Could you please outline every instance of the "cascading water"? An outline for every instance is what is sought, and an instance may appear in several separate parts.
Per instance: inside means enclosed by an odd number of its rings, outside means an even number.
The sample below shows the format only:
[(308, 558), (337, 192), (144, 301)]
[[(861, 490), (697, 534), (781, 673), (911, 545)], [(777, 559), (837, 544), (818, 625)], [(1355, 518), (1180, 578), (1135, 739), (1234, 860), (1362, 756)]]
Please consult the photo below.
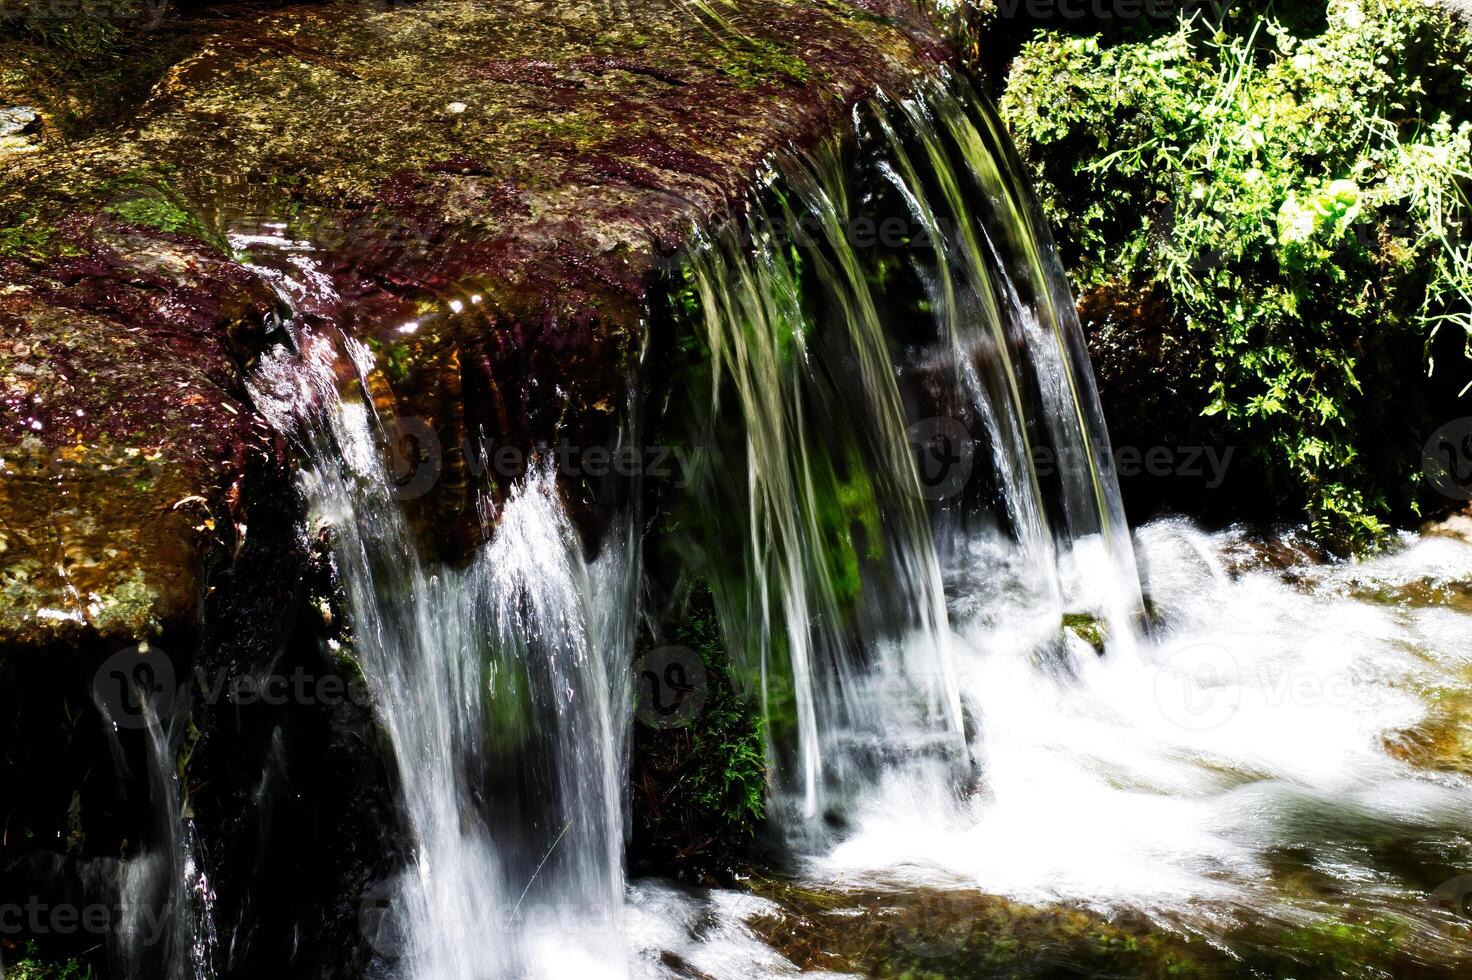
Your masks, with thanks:
[[(1360, 880), (1375, 915), (1404, 908), (1410, 886), (1362, 856), (1376, 827), (1393, 826), (1433, 842), (1450, 863), (1472, 851), (1458, 818), (1472, 803), (1465, 774), (1426, 775), (1393, 755), (1389, 739), (1424, 722), (1408, 690), (1434, 687), (1472, 657), (1442, 619), (1368, 614), (1362, 595), (1305, 595), (1261, 572), (1238, 582), (1217, 555), (1241, 543), (1163, 524), (1141, 535), (1156, 622), (1149, 638), (1139, 632), (1145, 604), (1087, 357), (1064, 277), (1004, 135), (984, 102), (951, 79), (855, 111), (855, 139), (783, 158), (737, 229), (700, 236), (674, 286), (673, 318), (696, 339), (680, 436), (694, 442), (689, 483), (673, 507), (685, 570), (709, 582), (727, 649), (764, 711), (773, 769), (769, 801), (807, 880), (846, 890), (976, 890), (1039, 906), (1138, 911), (1216, 943), (1256, 913), (1304, 927), (1330, 919), (1335, 878)], [(232, 234), (232, 242), (300, 315), (251, 380), (255, 405), (298, 446), (311, 532), (326, 531), (345, 596), (354, 648), (395, 765), (409, 840), (406, 862), (363, 899), (376, 976), (424, 978), (625, 974), (735, 976), (788, 973), (793, 965), (759, 933), (781, 906), (750, 895), (716, 892), (703, 901), (647, 881), (625, 890), (623, 806), (641, 546), (633, 519), (609, 521), (601, 554), (590, 562), (564, 510), (552, 467), (537, 468), (502, 501), (480, 495), (483, 542), (463, 568), (434, 565), (423, 555), (383, 447), (401, 427), (371, 350), (332, 327), (333, 284), (283, 226)], [(1309, 670), (1297, 647), (1321, 616), (1354, 616), (1359, 631), (1323, 642), (1358, 647), (1370, 701), (1309, 717), (1239, 669)], [(138, 863), (139, 882), (196, 880), (187, 840), (174, 837), (170, 866)], [(208, 933), (177, 920), (178, 969), (209, 960)], [(1105, 656), (1063, 628), (1069, 612), (1103, 623)], [(1313, 881), (1317, 894), (1284, 897), (1273, 875)], [(1217, 727), (1194, 724), (1226, 696), (1234, 711)], [(1253, 617), (1270, 610), (1261, 630), (1232, 630), (1224, 617)], [(156, 760), (173, 760), (173, 738), (152, 730)]]
[(188, 723), (185, 713), (163, 722), (150, 710), (144, 714), (149, 790), (156, 821), (150, 838), (142, 844), (141, 853), (122, 864), (119, 897), (120, 918), (114, 938), (113, 959), (122, 966), (121, 974), (130, 978), (166, 977), (170, 980), (205, 980), (213, 976), (212, 967), (217, 941), (212, 914), (212, 895), (207, 874), (201, 865), (192, 819), (185, 813), (176, 759)]
[[(590, 564), (560, 502), (551, 466), (532, 472), (498, 509), (485, 497), (481, 509), (494, 517), (494, 530), (466, 568), (430, 568), (421, 557), (384, 455), (385, 421), (367, 395), (374, 364), (367, 347), (328, 332), (296, 332), (297, 355), (281, 349), (263, 362), (253, 382), (256, 401), (274, 425), (294, 437), (307, 461), (301, 477), (312, 527), (327, 528), (346, 597), (355, 650), (397, 765), (413, 854), (402, 874), (365, 898), (365, 926), (388, 975), (440, 979), (524, 975), (621, 974), (622, 799), (626, 754), (632, 558), (616, 530), (598, 559)], [(301, 269), (304, 244), (281, 241), (292, 263)], [(306, 275), (282, 291), (290, 298), (314, 282)], [(258, 237), (238, 244), (271, 245)]]
[[(710, 418), (695, 436), (705, 465), (690, 493), (719, 554), (738, 549), (741, 565), (710, 568), (724, 628), (761, 696), (776, 737), (777, 794), (795, 824), (840, 817), (843, 803), (894, 762), (928, 742), (954, 763), (967, 754), (941, 573), (948, 539), (993, 526), (1013, 543), (1007, 559), (1029, 569), (1015, 584), (1050, 599), (1057, 628), (1065, 611), (1093, 612), (1106, 620), (1112, 648), (1131, 654), (1142, 603), (1135, 565), (1082, 337), (1061, 270), (998, 130), (938, 83), (901, 102), (880, 100), (856, 115), (858, 146), (849, 152), (831, 144), (781, 162), (781, 188), (752, 202), (746, 240), (721, 235), (697, 248), (685, 294), (708, 355)], [(991, 500), (965, 496), (974, 443), (983, 446), (995, 469)], [(854, 233), (878, 206), (903, 228), (896, 243), (863, 244)], [(1040, 446), (1069, 463), (1048, 480), (1034, 462)], [(940, 766), (958, 792), (965, 784), (964, 767)], [(918, 473), (909, 443), (922, 450)], [(1081, 569), (1065, 581), (1064, 562)]]
[[(957, 80), (931, 82), (916, 96), (875, 114), (893, 159), (879, 164), (927, 234), (931, 248), (914, 256), (922, 267), (953, 372), (953, 403), (980, 420), (1002, 477), (1003, 505), (1019, 548), (1047, 590), (1073, 608), (1097, 612), (1108, 621), (1114, 654), (1131, 655), (1142, 605), (1135, 562), (1115, 475), (1110, 445), (1073, 299), (1048, 232), (996, 114)], [(1082, 594), (1071, 593), (1058, 582), (1055, 554), (1081, 571), (1071, 584)], [(922, 147), (928, 170), (913, 163), (906, 145)], [(1038, 450), (1046, 450), (1051, 466), (1039, 467)], [(1049, 499), (1061, 513), (1050, 522)]]
[[(1249, 544), (1235, 532), (1210, 538), (1182, 524), (1154, 524), (1132, 543), (1112, 471), (1112, 457), (1068, 287), (1002, 131), (983, 102), (938, 85), (858, 114), (859, 148), (850, 159), (828, 149), (784, 163), (787, 193), (753, 206), (752, 247), (716, 240), (696, 260), (693, 308), (708, 340), (713, 420), (700, 433), (711, 470), (695, 487), (709, 534), (745, 544), (744, 577), (707, 560), (734, 649), (756, 656), (761, 694), (777, 729), (785, 710), (780, 672), (791, 670), (797, 721), (787, 733), (797, 752), (777, 753), (779, 788), (802, 804), (776, 810), (789, 823), (826, 815), (842, 825), (827, 841), (805, 840), (805, 880), (856, 895), (968, 890), (1102, 917), (1140, 912), (1172, 934), (1199, 938), (1222, 961), (1271, 963), (1283, 935), (1300, 945), (1283, 959), (1314, 956), (1309, 937), (1349, 929), (1362, 956), (1416, 971), (1467, 960), (1457, 929), (1425, 892), (1472, 860), (1472, 779), (1456, 767), (1407, 761), (1448, 737), (1427, 699), (1466, 684), (1472, 609), (1406, 591), (1472, 577), (1472, 546), (1423, 543), (1369, 566), (1326, 572), (1301, 559), (1285, 582), (1266, 561), (1228, 566)], [(688, 897), (647, 884), (635, 892), (637, 948), (670, 948), (707, 975), (792, 970), (756, 937), (764, 921), (801, 949), (779, 904), (717, 892), (702, 909)], [(976, 779), (937, 764), (927, 740), (953, 722), (956, 684)], [(846, 593), (824, 559), (874, 526), (887, 532)], [(852, 198), (874, 219), (901, 211), (911, 220), (897, 245), (854, 243)], [(1107, 626), (1105, 656), (1062, 627), (1065, 611), (1095, 614)], [(970, 437), (993, 470), (947, 482), (957, 440)], [(907, 462), (880, 478), (906, 431), (921, 450), (919, 492)], [(1154, 623), (1146, 638), (1135, 547), (1145, 554)], [(1403, 955), (1372, 948), (1357, 928), (1405, 937)], [(966, 956), (965, 941), (942, 938), (911, 957)], [(1421, 855), (1387, 857), (1386, 834), (1422, 842)], [(720, 924), (704, 935), (659, 923), (704, 915)], [(903, 671), (936, 664), (945, 682), (928, 689)], [(866, 731), (885, 744), (883, 753), (854, 751)], [(930, 525), (913, 520), (918, 497), (930, 498)], [(946, 608), (936, 613), (934, 569), (941, 570)]]
[[(744, 461), (713, 455), (692, 486), (711, 510), (727, 507), (726, 495), (736, 490), (733, 514), (744, 514), (742, 560), (733, 580), (715, 590), (725, 629), (739, 655), (745, 654), (774, 728), (790, 715), (797, 755), (777, 792), (791, 794), (793, 814), (808, 822), (822, 813), (828, 793), (863, 777), (842, 756), (844, 748), (882, 751), (884, 721), (914, 713), (880, 701), (919, 699), (921, 719), (952, 735), (959, 750), (962, 721), (947, 643), (939, 575), (917, 481), (907, 456), (902, 413), (877, 315), (856, 263), (817, 264), (814, 271), (840, 318), (833, 348), (820, 356), (827, 366), (854, 370), (860, 387), (844, 392), (839, 376), (804, 372), (819, 356), (807, 348), (812, 327), (801, 307), (795, 265), (771, 240), (750, 257), (731, 239), (722, 239), (698, 256), (693, 275), (715, 378), (729, 371), (745, 428)], [(852, 617), (860, 565), (877, 562), (903, 602), (898, 612), (910, 634), (872, 637), (867, 649), (841, 628)], [(816, 212), (831, 230), (843, 222), (841, 199), (815, 196)], [(814, 392), (815, 417), (805, 416), (804, 383)], [(749, 466), (745, 488), (729, 478)], [(838, 550), (844, 564), (835, 568), (827, 558)], [(712, 409), (719, 416), (719, 386)]]

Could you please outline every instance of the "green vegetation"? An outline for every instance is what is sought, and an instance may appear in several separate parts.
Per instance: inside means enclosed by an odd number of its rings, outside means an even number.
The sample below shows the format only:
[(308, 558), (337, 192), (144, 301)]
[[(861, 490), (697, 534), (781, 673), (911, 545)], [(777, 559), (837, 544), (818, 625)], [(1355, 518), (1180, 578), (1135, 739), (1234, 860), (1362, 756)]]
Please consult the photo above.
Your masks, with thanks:
[(93, 980), (95, 973), (91, 967), (74, 958), (51, 962), (39, 958), (37, 949), (34, 943), (28, 943), (21, 959), (17, 962), (4, 964), (4, 976), (9, 980)]
[(17, 223), (13, 226), (0, 228), (0, 261), (15, 259), (30, 262), (43, 262), (56, 257), (85, 254), (72, 246), (67, 245), (55, 228), (27, 214), (16, 215)]
[(694, 727), (689, 788), (691, 802), (712, 820), (721, 822), (734, 834), (750, 840), (758, 823), (764, 818), (765, 756), (759, 718), (753, 706), (746, 702), (723, 675), (728, 658), (722, 643), (713, 608), (699, 601), (674, 631), (672, 639), (695, 650), (715, 682), (709, 685), (706, 704)]
[(729, 661), (708, 589), (693, 589), (675, 611), (663, 643), (688, 647), (698, 654), (707, 672), (704, 707), (687, 725), (662, 731), (637, 725), (632, 777), (638, 828), (630, 845), (632, 860), (644, 866), (687, 875), (722, 875), (739, 862), (739, 854), (751, 844), (765, 815), (766, 762), (765, 741), (759, 709), (732, 684)]
[(1081, 294), (1123, 295), (1167, 309), (1166, 336), (1181, 348), (1183, 413), (1196, 418), (1193, 435), (1204, 442), (1243, 445), (1281, 512), (1300, 510), (1325, 542), (1352, 549), (1372, 547), (1392, 522), (1416, 512), (1421, 447), (1468, 374), (1459, 350), (1472, 331), (1472, 72), (1472, 37), (1442, 12), (1415, 0), (1333, 1), (1317, 30), (1302, 10), (1294, 27), (1244, 11), (1215, 24), (1198, 15), (1182, 19), (1163, 35), (1110, 45), (1098, 38), (1045, 34), (1024, 47), (1013, 66), (1001, 108), (1035, 179)]
[(106, 212), (126, 222), (168, 233), (183, 233), (206, 240), (217, 239), (188, 211), (184, 197), (171, 184), (165, 171), (140, 170), (128, 174), (106, 185), (105, 189), (113, 195), (113, 200), (105, 208)]
[(40, 44), (54, 52), (71, 67), (79, 69), (112, 59), (125, 35), (123, 24), (142, 20), (146, 13), (142, 3), (120, 0), (115, 5), (78, 3), (71, 16), (58, 16), (58, 11), (48, 5), (27, 3), (22, 0), (0, 0), (0, 35), (11, 34)]
[(1107, 635), (1106, 625), (1093, 615), (1085, 613), (1068, 613), (1063, 616), (1063, 627), (1078, 636), (1093, 647), (1101, 654), (1104, 654)]
[(193, 220), (172, 201), (162, 195), (137, 197), (118, 202), (108, 207), (107, 211), (127, 222), (170, 233), (184, 231), (191, 227)]

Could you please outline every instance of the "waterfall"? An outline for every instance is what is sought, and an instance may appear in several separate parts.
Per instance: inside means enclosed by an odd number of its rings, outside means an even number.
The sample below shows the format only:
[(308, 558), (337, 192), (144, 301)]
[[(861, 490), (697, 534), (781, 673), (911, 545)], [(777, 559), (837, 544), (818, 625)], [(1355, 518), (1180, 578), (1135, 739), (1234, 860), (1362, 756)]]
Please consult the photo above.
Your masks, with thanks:
[[(957, 671), (948, 590), (957, 575), (1012, 568), (1011, 582), (1043, 609), (1043, 627), (1061, 644), (1064, 612), (1089, 612), (1107, 623), (1111, 656), (1133, 651), (1141, 593), (1080, 331), (1054, 250), (989, 107), (945, 78), (899, 100), (882, 96), (855, 110), (853, 135), (780, 156), (739, 223), (698, 232), (668, 290), (673, 319), (698, 351), (676, 437), (690, 441), (694, 463), (677, 510), (694, 517), (679, 533), (692, 570), (708, 580), (737, 673), (765, 710), (775, 820), (801, 850), (814, 853), (842, 839), (846, 822), (885, 781), (906, 772), (945, 797), (964, 798), (977, 780), (976, 722)], [(613, 518), (600, 554), (590, 561), (565, 512), (551, 462), (530, 472), (499, 504), (484, 487), (478, 505), (484, 540), (464, 568), (433, 563), (422, 554), (385, 447), (416, 427), (397, 415), (370, 348), (332, 325), (337, 296), (305, 243), (279, 225), (233, 232), (230, 240), (298, 315), (287, 327), (290, 343), (263, 358), (250, 383), (256, 407), (297, 446), (310, 535), (326, 534), (345, 596), (354, 650), (395, 764), (410, 841), (407, 863), (364, 896), (366, 937), (387, 976), (423, 978), (623, 973), (623, 804), (640, 547), (633, 520)], [(897, 221), (896, 234), (867, 242), (859, 229)], [(1071, 464), (1051, 471), (1037, 465), (1040, 447)], [(997, 547), (987, 557), (955, 544), (985, 538)]]
[[(126, 727), (141, 729), (151, 823), (132, 854), (118, 866), (117, 919), (109, 935), (109, 957), (120, 976), (133, 980), (207, 980), (214, 976), (214, 958), (218, 944), (214, 923), (212, 887), (201, 860), (198, 840), (182, 787), (178, 759), (191, 725), (189, 712), (183, 704), (189, 686), (180, 687), (174, 712), (160, 711), (160, 705), (175, 700), (172, 689), (163, 701), (136, 686), (138, 678), (129, 677), (127, 698), (138, 710)], [(97, 697), (96, 704), (106, 720), (116, 769), (123, 780), (129, 777), (128, 755), (114, 711), (122, 706)]]
[[(856, 147), (833, 142), (780, 159), (770, 185), (753, 195), (740, 232), (715, 232), (696, 245), (688, 272), (676, 284), (676, 316), (691, 320), (704, 363), (705, 412), (686, 432), (700, 460), (686, 506), (700, 515), (688, 552), (702, 557), (730, 646), (770, 719), (776, 811), (793, 828), (842, 819), (845, 802), (895, 764), (912, 765), (917, 754), (939, 763), (953, 785), (966, 785), (966, 715), (957, 681), (944, 585), (951, 573), (986, 574), (976, 554), (952, 552), (980, 526), (1007, 543), (987, 559), (1023, 569), (1013, 580), (1049, 608), (1057, 642), (1065, 612), (1092, 613), (1107, 625), (1111, 656), (1133, 656), (1143, 600), (1099, 404), (1069, 288), (1025, 180), (989, 106), (955, 79), (940, 79), (904, 99), (881, 98), (855, 112)], [(1063, 465), (1039, 466), (1041, 448)]]
[[(495, 522), (466, 568), (432, 567), (420, 554), (383, 448), (399, 426), (367, 396), (374, 359), (366, 347), (329, 328), (294, 331), (297, 354), (282, 348), (263, 360), (252, 382), (256, 402), (272, 423), (296, 442), (305, 461), (300, 478), (312, 529), (326, 529), (346, 598), (355, 652), (396, 764), (412, 849), (408, 866), (365, 896), (364, 930), (388, 975), (439, 980), (514, 975), (617, 975), (622, 972), (623, 832), (622, 796), (626, 762), (633, 564), (626, 535), (612, 530), (598, 559), (589, 562), (559, 498), (552, 466), (535, 468), (498, 508), (485, 494), (479, 510)], [(298, 302), (311, 277), (299, 277), (283, 295)], [(301, 268), (303, 244), (297, 242), (291, 265)]]
[[(670, 313), (698, 351), (680, 424), (694, 463), (678, 510), (694, 517), (680, 533), (693, 570), (708, 580), (736, 671), (765, 710), (775, 819), (799, 848), (813, 853), (842, 839), (846, 820), (885, 779), (905, 771), (959, 800), (976, 784), (976, 725), (957, 673), (947, 587), (958, 573), (986, 575), (977, 553), (956, 546), (982, 528), (998, 548), (988, 558), (1039, 604), (1058, 644), (1065, 612), (1089, 612), (1107, 623), (1111, 655), (1132, 652), (1141, 594), (1080, 329), (1051, 243), (989, 107), (945, 78), (899, 100), (882, 96), (855, 110), (853, 135), (779, 157), (740, 222), (699, 232), (670, 281)], [(623, 804), (640, 547), (633, 521), (613, 519), (600, 555), (590, 561), (563, 508), (553, 466), (536, 467), (499, 505), (484, 487), (477, 506), (485, 539), (464, 568), (434, 564), (422, 554), (384, 447), (415, 428), (397, 415), (370, 348), (333, 327), (333, 283), (283, 225), (234, 232), (230, 239), (297, 314), (285, 346), (264, 357), (250, 383), (257, 408), (298, 447), (310, 534), (326, 533), (345, 595), (354, 650), (395, 763), (410, 840), (408, 862), (365, 896), (367, 938), (388, 976), (435, 978), (622, 972)], [(864, 241), (858, 229), (897, 221), (895, 236)], [(1042, 447), (1073, 464), (1049, 471), (1037, 465)]]

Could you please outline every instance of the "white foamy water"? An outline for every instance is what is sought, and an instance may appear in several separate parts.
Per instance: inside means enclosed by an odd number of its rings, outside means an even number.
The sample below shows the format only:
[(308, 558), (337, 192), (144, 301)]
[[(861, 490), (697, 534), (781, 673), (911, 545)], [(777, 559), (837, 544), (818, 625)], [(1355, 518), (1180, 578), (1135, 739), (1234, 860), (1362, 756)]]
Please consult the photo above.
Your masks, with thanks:
[(1367, 826), (1391, 827), (1408, 836), (1434, 837), (1472, 862), (1472, 779), (1417, 767), (1398, 757), (1387, 745), (1428, 718), (1427, 692), (1467, 686), (1472, 652), (1472, 616), (1469, 611), (1362, 598), (1363, 592), (1430, 580), (1472, 582), (1472, 545), (1448, 538), (1410, 539), (1396, 554), (1362, 563), (1281, 571), (1264, 566), (1233, 576), (1223, 556), (1244, 547), (1238, 534), (1203, 535), (1184, 523), (1163, 522), (1144, 527), (1138, 537), (1149, 593), (1163, 619), (1139, 659), (1103, 657), (1075, 638), (1061, 654), (1043, 651), (1046, 619), (998, 594), (991, 603), (972, 601), (956, 621), (963, 692), (977, 724), (973, 748), (981, 763), (980, 791), (958, 803), (925, 771), (896, 770), (859, 806), (853, 834), (829, 854), (813, 859), (812, 873), (835, 881), (970, 887), (1032, 903), (1066, 902), (1098, 908), (1184, 913), (1188, 904), (1209, 916), (1274, 906), (1273, 854), (1296, 847), (1333, 876), (1352, 878), (1367, 902), (1392, 898), (1399, 887), (1390, 875), (1357, 857)]
[[(1436, 882), (1417, 885), (1376, 857), (1386, 840), (1409, 841), (1428, 864), (1472, 868), (1472, 783), (1467, 760), (1404, 759), (1396, 750), (1430, 722), (1435, 697), (1472, 688), (1472, 544), (1454, 538), (1405, 536), (1392, 554), (1358, 563), (1317, 565), (1298, 553), (1271, 563), (1238, 532), (1205, 535), (1184, 522), (1167, 521), (1142, 528), (1137, 546), (1159, 622), (1137, 659), (1100, 655), (1077, 638), (1056, 649), (1056, 611), (1035, 591), (1007, 581), (1006, 550), (979, 541), (954, 561), (948, 585), (963, 692), (974, 726), (971, 747), (981, 767), (975, 790), (959, 799), (946, 771), (917, 752), (915, 764), (890, 766), (854, 806), (851, 830), (838, 846), (805, 860), (801, 875), (816, 887), (904, 894), (919, 889), (975, 890), (1036, 906), (1068, 905), (1100, 913), (1144, 912), (1160, 924), (1222, 940), (1240, 927), (1339, 920), (1349, 908), (1391, 914), (1409, 922), (1427, 959), (1458, 954), (1427, 894)], [(652, 963), (651, 944), (716, 977), (704, 964), (723, 957), (747, 975), (785, 975), (795, 968), (771, 950), (752, 946), (751, 919), (773, 912), (769, 904), (742, 909), (730, 896), (693, 897), (659, 885), (634, 892), (634, 921), (658, 912), (666, 933), (630, 936), (637, 962)], [(649, 975), (691, 975), (665, 965)], [(714, 927), (681, 926), (704, 916)]]

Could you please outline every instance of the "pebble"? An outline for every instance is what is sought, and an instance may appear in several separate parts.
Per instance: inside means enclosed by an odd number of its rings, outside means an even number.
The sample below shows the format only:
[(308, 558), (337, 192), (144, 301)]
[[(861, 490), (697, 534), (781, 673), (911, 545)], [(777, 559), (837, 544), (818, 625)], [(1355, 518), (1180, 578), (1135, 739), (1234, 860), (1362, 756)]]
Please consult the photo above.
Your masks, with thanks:
[(0, 137), (7, 137), (20, 134), (32, 127), (39, 117), (36, 110), (28, 106), (0, 107)]

